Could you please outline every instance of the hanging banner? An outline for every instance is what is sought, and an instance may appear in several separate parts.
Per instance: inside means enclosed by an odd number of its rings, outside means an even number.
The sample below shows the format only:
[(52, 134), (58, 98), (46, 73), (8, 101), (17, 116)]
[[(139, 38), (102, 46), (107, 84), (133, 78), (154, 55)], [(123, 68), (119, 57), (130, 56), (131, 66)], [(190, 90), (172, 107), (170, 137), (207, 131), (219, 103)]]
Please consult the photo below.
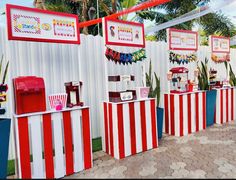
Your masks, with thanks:
[(105, 35), (106, 45), (116, 45), (121, 46), (140, 47), (145, 47), (144, 27), (144, 25), (140, 23), (138, 23), (123, 21), (115, 19), (106, 19), (105, 17)]
[(43, 42), (62, 43), (75, 44), (80, 44), (80, 35), (78, 25), (78, 16), (70, 14), (61, 13), (49, 11), (42, 10), (34, 8), (31, 8), (13, 5), (6, 5), (7, 11), (8, 40), (13, 40), (30, 41)]
[(219, 63), (226, 62), (230, 61), (230, 38), (218, 36), (210, 36), (209, 41), (210, 41), (209, 43), (211, 47), (211, 51), (212, 53), (211, 58), (214, 62)]
[(121, 63), (125, 65), (125, 64), (129, 64), (136, 63), (136, 62), (144, 60), (146, 57), (146, 53), (145, 49), (141, 49), (135, 52), (131, 53), (124, 53), (115, 51), (107, 47), (105, 54), (105, 56), (106, 56), (108, 60), (114, 61), (116, 63), (118, 62), (120, 65)]
[(193, 51), (197, 51), (198, 49), (198, 33), (193, 31), (184, 30), (172, 29), (171, 28), (167, 30), (167, 37), (169, 37), (168, 44), (169, 42), (169, 50), (176, 50)]
[(230, 53), (230, 38), (217, 36), (211, 36), (210, 39), (211, 42), (210, 42), (212, 50), (212, 53)]

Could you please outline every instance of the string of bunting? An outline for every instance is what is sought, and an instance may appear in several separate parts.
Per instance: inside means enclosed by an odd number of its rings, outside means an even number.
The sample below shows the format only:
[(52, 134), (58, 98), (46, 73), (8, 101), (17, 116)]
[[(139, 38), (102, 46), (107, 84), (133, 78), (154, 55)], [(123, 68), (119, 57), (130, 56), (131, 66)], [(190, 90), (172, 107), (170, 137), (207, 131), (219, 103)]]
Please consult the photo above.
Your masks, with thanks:
[(136, 62), (144, 60), (146, 57), (146, 53), (145, 49), (141, 49), (135, 52), (131, 53), (123, 53), (115, 51), (107, 47), (105, 55), (106, 55), (107, 59), (116, 62), (114, 63), (125, 64), (123, 65), (128, 64), (136, 63)]
[(211, 58), (215, 63), (219, 63), (228, 62), (230, 61), (230, 54), (220, 54), (216, 55), (218, 54), (213, 54), (212, 53)]
[(173, 52), (170, 52), (169, 55), (170, 62), (174, 64), (175, 62), (180, 65), (181, 64), (187, 64), (191, 62), (196, 62), (197, 60), (197, 55), (193, 53), (194, 54), (187, 55), (177, 54)]

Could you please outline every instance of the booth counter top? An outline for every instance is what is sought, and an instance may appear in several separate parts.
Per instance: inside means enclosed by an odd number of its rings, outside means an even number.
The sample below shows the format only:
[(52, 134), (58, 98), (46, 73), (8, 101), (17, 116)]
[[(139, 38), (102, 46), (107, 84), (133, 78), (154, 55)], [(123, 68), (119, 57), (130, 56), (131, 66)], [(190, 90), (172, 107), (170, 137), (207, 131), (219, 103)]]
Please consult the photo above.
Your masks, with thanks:
[(138, 102), (144, 101), (148, 101), (155, 100), (155, 98), (147, 98), (145, 99), (131, 100), (130, 101), (116, 102), (104, 101), (104, 103), (118, 104), (126, 104)]
[(148, 99), (144, 100), (140, 100), (128, 101), (119, 103), (105, 102), (103, 104), (104, 116), (102, 124), (103, 132), (102, 136), (103, 144), (103, 151), (115, 158), (120, 159), (142, 152), (158, 147), (157, 125), (156, 114), (156, 103), (155, 99)]
[(63, 109), (59, 111), (55, 110), (50, 110), (39, 112), (30, 113), (17, 115), (16, 113), (14, 116), (16, 118), (31, 116), (34, 116), (46, 114), (58, 113), (63, 112), (70, 111), (81, 110), (90, 108), (88, 106), (84, 106), (80, 107), (76, 106), (78, 107), (68, 108), (63, 108)]
[(183, 136), (202, 130), (206, 128), (206, 91), (195, 91), (197, 92), (181, 93), (168, 93), (164, 94), (164, 101), (165, 115), (164, 126), (163, 128), (164, 132), (170, 135), (177, 136)]
[[(25, 114), (19, 115), (15, 115), (14, 120), (14, 124), (16, 147), (17, 169), (18, 169), (17, 174), (18, 178), (28, 179), (41, 178), (53, 179), (56, 178), (61, 178), (65, 176), (73, 174), (92, 167), (92, 146), (90, 116), (89, 107), (75, 107), (73, 108), (64, 109), (61, 111), (49, 111)], [(31, 162), (31, 155), (33, 160)]]
[(184, 95), (193, 94), (205, 92), (206, 91), (202, 91), (201, 90), (197, 91), (193, 91), (189, 92), (177, 93), (166, 92), (163, 94), (177, 95)]

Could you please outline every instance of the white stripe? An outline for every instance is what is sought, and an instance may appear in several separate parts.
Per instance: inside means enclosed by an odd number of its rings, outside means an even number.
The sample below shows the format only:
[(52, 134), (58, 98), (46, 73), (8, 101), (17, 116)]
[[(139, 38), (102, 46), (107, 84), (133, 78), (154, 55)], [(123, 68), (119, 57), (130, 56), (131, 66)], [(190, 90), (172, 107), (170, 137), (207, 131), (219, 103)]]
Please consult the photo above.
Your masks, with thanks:
[(64, 176), (65, 174), (65, 162), (63, 152), (63, 134), (64, 134), (62, 130), (62, 113), (52, 113), (53, 131), (54, 146), (55, 152), (54, 166), (55, 172), (55, 178), (59, 178)]
[(226, 103), (226, 91), (224, 88), (223, 93), (223, 113), (224, 111), (223, 116), (223, 123), (226, 123), (226, 110), (227, 112)]
[(180, 112), (180, 108), (179, 97), (181, 96), (177, 95), (174, 95), (174, 120), (175, 134), (176, 136), (180, 136), (180, 118), (179, 114)]
[(196, 132), (196, 104), (195, 106), (196, 102), (196, 99), (195, 94), (191, 94), (191, 131), (192, 133)]
[(75, 111), (71, 111), (72, 130), (72, 134), (74, 149), (73, 157), (74, 163), (74, 172), (78, 172), (83, 170), (84, 168), (84, 159), (83, 154), (84, 154), (83, 150), (82, 133), (82, 117), (81, 119), (82, 114), (81, 110), (77, 110)]
[(183, 95), (183, 133), (184, 137), (186, 135), (188, 135), (188, 95)]
[(28, 124), (30, 129), (31, 135), (30, 142), (32, 149), (33, 162), (32, 163), (32, 178), (45, 178), (45, 173), (43, 170), (43, 166), (42, 147), (42, 141), (41, 122), (41, 116), (39, 115), (37, 116), (32, 116), (28, 117)]
[(166, 106), (165, 95), (164, 93), (164, 112), (163, 117), (164, 115), (163, 120), (163, 132), (166, 133), (165, 129), (166, 123), (165, 125), (166, 120), (166, 116), (165, 115), (166, 111), (167, 111), (169, 110), (165, 109)]
[(199, 109), (199, 131), (204, 129), (203, 126), (203, 93), (199, 93), (199, 107), (198, 105)]
[[(104, 111), (105, 113), (104, 109), (105, 111), (104, 106), (106, 106), (107, 108), (107, 112), (106, 110), (107, 114), (106, 112), (107, 116), (107, 122), (108, 120), (108, 116), (109, 118), (108, 114), (108, 104), (107, 103), (103, 103), (101, 104), (103, 108), (103, 119), (101, 125), (102, 140), (102, 149), (105, 153), (106, 152), (106, 148), (105, 133), (105, 116)], [(108, 142), (108, 146), (109, 148), (109, 144)]]
[(135, 102), (134, 105), (135, 109), (134, 107), (135, 111), (135, 128), (136, 132), (135, 130), (136, 136), (136, 151), (137, 153), (142, 152), (142, 144), (141, 129), (141, 125), (140, 110), (140, 104), (139, 102)]
[(113, 120), (112, 122), (113, 128), (113, 142), (114, 156), (116, 159), (120, 159), (119, 152), (119, 147), (118, 132), (118, 123), (117, 110), (117, 106), (116, 104), (112, 104), (112, 114), (113, 112), (112, 116)]
[(220, 109), (221, 105), (221, 97), (220, 90), (217, 90), (216, 105), (216, 122), (217, 124), (221, 124), (220, 115), (221, 117), (221, 107)]
[(129, 105), (130, 104), (126, 103), (124, 104), (123, 105), (123, 117), (124, 133), (124, 143), (125, 153), (125, 157), (130, 156), (131, 154), (131, 140), (130, 125), (130, 118), (129, 109)]
[(146, 119), (146, 134), (147, 132), (146, 136), (147, 140), (146, 138), (147, 142), (147, 148), (148, 150), (153, 148), (152, 141), (152, 130), (151, 115), (151, 110), (150, 101), (145, 101), (145, 105)]

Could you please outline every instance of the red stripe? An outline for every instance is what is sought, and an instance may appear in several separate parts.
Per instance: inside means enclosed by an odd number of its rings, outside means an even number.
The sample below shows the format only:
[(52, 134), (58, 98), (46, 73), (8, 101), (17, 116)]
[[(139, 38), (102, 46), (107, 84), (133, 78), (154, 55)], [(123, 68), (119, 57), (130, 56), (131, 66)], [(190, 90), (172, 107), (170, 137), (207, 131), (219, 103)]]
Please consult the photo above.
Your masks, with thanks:
[(64, 113), (63, 111), (63, 117), (64, 131), (64, 135), (65, 151), (66, 169), (66, 175), (69, 175), (74, 173), (73, 156), (73, 148), (72, 135), (72, 131), (71, 118), (70, 113), (69, 111), (65, 111)]
[(113, 122), (112, 115), (113, 117), (112, 112), (112, 105), (110, 102), (108, 106), (109, 110), (109, 131), (110, 137), (109, 135), (110, 143), (110, 153), (113, 158), (114, 156), (114, 152), (113, 137)]
[(174, 109), (175, 111), (174, 105), (175, 101), (174, 103), (174, 95), (170, 95), (170, 118), (171, 122), (170, 120), (171, 131), (171, 135), (175, 135), (175, 117), (174, 116), (175, 114)]
[(220, 112), (221, 116), (220, 115), (221, 119), (221, 124), (223, 124), (223, 90), (220, 90), (221, 100), (220, 108)]
[(229, 102), (229, 98), (228, 100), (229, 96), (229, 92), (228, 91), (230, 90), (226, 89), (226, 122), (230, 121), (229, 120), (229, 112), (228, 114), (229, 110), (229, 106), (228, 104)]
[(156, 109), (155, 100), (152, 100), (150, 101), (151, 111), (152, 127), (152, 140), (153, 148), (157, 148), (157, 141), (158, 137), (157, 134), (157, 122), (156, 113)]
[(181, 94), (179, 97), (179, 104), (180, 102), (179, 107), (180, 105), (179, 109), (180, 108), (179, 115), (180, 117), (179, 119), (180, 123), (179, 121), (180, 125), (180, 136), (183, 136), (183, 97)]
[(43, 129), (44, 147), (44, 151), (45, 163), (46, 177), (47, 179), (51, 179), (54, 178), (54, 169), (53, 152), (53, 146), (52, 133), (52, 129), (51, 114), (44, 114), (43, 117)]
[(187, 105), (188, 109), (188, 133), (191, 134), (191, 94), (189, 94), (187, 95), (188, 103), (188, 107)]
[(105, 143), (106, 153), (110, 154), (109, 153), (109, 147), (108, 142), (109, 144), (108, 139), (108, 123), (107, 108), (107, 103), (104, 103), (104, 124), (105, 138)]
[(231, 120), (234, 120), (234, 89), (231, 89)]
[(130, 129), (131, 137), (130, 135), (131, 139), (131, 151), (132, 155), (136, 154), (136, 137), (135, 122), (135, 116), (134, 103), (132, 102), (133, 103), (129, 103), (129, 107), (130, 121)]
[(147, 141), (146, 134), (147, 136), (146, 129), (146, 118), (145, 105), (145, 101), (141, 101), (140, 104), (140, 111), (141, 121), (141, 125), (142, 141), (142, 149), (143, 151), (147, 151)]
[(87, 169), (91, 168), (92, 167), (92, 163), (91, 144), (90, 126), (90, 122), (89, 109), (87, 108), (82, 110), (82, 119), (83, 135), (83, 141), (84, 157), (84, 168)]
[(125, 157), (124, 142), (124, 133), (123, 118), (123, 104), (118, 104), (117, 107), (118, 124), (118, 135), (119, 149), (119, 153), (120, 159), (124, 158)]
[(164, 98), (165, 112), (165, 133), (167, 133), (168, 135), (169, 131), (169, 111), (168, 98), (168, 94), (165, 94)]
[(199, 130), (199, 94), (197, 93), (195, 94), (196, 102), (195, 100), (196, 105), (195, 103), (196, 111), (196, 132), (200, 131)]
[(26, 117), (21, 117), (23, 118), (18, 118), (18, 123), (19, 139), (20, 157), (21, 171), (22, 175), (22, 179), (30, 179), (32, 178), (31, 173), (31, 169), (30, 152), (29, 135), (28, 122), (28, 118)]
[(206, 129), (206, 92), (204, 92), (203, 95), (203, 129)]

